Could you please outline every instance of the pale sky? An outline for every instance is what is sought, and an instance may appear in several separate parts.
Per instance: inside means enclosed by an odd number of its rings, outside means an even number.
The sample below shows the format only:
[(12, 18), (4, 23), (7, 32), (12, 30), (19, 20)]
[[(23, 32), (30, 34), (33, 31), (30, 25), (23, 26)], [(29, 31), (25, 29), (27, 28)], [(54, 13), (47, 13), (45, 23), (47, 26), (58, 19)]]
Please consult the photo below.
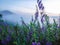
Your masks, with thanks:
[[(36, 0), (0, 0), (0, 10), (12, 10), (12, 11), (25, 13), (34, 14), (35, 12), (35, 8), (36, 10), (35, 6), (36, 4)], [(51, 13), (56, 14), (60, 14), (60, 0), (43, 0), (43, 3), (45, 7), (45, 12), (47, 12), (53, 14)]]
[(51, 13), (60, 14), (60, 0), (47, 0), (43, 3), (46, 3), (44, 4), (45, 8), (45, 11)]

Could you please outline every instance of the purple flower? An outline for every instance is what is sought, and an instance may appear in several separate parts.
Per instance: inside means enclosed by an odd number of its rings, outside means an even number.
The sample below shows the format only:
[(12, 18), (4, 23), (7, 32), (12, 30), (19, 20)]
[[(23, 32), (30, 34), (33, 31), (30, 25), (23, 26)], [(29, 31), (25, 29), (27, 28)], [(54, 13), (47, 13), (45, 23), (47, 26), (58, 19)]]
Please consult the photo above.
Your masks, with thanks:
[(43, 21), (43, 17), (41, 20), (42, 24), (44, 20)]
[(43, 23), (45, 15), (43, 15), (41, 19), (42, 24)]
[(44, 28), (46, 27), (42, 26), (42, 30), (46, 29)]
[(30, 37), (31, 36), (33, 32), (31, 30), (29, 33)]
[(44, 6), (43, 5), (42, 10), (44, 10)]
[(35, 19), (39, 18), (38, 17), (38, 10), (35, 14)]
[(38, 6), (42, 4), (40, 3), (43, 1), (39, 1), (38, 4)]
[(37, 45), (41, 45), (39, 41), (37, 44)]
[(28, 35), (29, 39), (32, 37), (32, 33), (34, 32), (30, 31)]
[(39, 14), (37, 4), (36, 7), (36, 11), (35, 16), (35, 20), (37, 20)]
[(46, 45), (52, 45), (52, 43), (50, 42), (46, 42)]
[(37, 0), (38, 6), (40, 10), (44, 10), (44, 7), (42, 3), (42, 0)]
[(36, 42), (32, 42), (32, 45), (37, 45)]
[(6, 38), (6, 40), (8, 43), (11, 39), (12, 38), (8, 35)]
[(39, 9), (42, 9), (43, 4), (40, 4), (39, 7)]
[(4, 45), (6, 45), (8, 43), (4, 40), (3, 40), (0, 42)]

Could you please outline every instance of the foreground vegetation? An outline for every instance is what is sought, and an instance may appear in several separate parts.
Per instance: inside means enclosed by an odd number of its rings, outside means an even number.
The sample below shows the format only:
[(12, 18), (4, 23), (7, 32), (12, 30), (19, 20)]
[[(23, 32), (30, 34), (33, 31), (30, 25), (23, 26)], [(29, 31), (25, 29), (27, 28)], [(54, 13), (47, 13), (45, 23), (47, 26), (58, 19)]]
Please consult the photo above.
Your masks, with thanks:
[(32, 19), (29, 24), (26, 24), (22, 18), (20, 19), (22, 19), (21, 22), (23, 24), (19, 25), (19, 24), (14, 25), (8, 24), (1, 19), (2, 16), (0, 14), (0, 45), (60, 45), (60, 28), (54, 19), (52, 20), (54, 21), (51, 25), (49, 22), (49, 17), (46, 15), (43, 15), (42, 17), (44, 16), (45, 20), (44, 22), (43, 18), (41, 18), (41, 24), (38, 20), (36, 15), (35, 19), (34, 20), (32, 16)]

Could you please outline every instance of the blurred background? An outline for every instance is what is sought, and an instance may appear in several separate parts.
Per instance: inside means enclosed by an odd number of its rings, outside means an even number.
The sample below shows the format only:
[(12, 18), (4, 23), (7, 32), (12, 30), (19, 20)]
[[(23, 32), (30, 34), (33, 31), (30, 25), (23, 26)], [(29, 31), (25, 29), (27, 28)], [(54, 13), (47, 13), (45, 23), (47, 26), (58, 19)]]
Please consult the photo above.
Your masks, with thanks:
[[(35, 2), (38, 0), (0, 0), (0, 14), (4, 15), (3, 16), (3, 20), (10, 22), (17, 23), (21, 24), (20, 23), (21, 20), (20, 19), (22, 16), (23, 18), (26, 23), (29, 23), (33, 14), (33, 17), (36, 11), (36, 7), (37, 3)], [(45, 11), (48, 16), (50, 16), (50, 19), (52, 23), (53, 21), (52, 22), (53, 17), (58, 23), (58, 19), (60, 12), (60, 0), (44, 0), (42, 1), (45, 8)], [(40, 17), (39, 18), (40, 20)], [(28, 20), (28, 21), (27, 22), (27, 20)]]

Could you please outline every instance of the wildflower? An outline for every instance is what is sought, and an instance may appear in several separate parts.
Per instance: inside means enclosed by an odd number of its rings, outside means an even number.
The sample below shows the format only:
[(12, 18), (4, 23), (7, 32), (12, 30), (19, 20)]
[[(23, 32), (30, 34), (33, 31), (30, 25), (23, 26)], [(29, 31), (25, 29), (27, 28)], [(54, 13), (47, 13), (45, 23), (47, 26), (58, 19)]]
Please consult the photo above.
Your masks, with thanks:
[(6, 40), (8, 43), (11, 39), (12, 38), (8, 35), (6, 38)]
[(37, 44), (37, 45), (41, 45), (39, 41)]
[(38, 12), (36, 12), (35, 14), (35, 18), (36, 20), (38, 16)]
[(42, 9), (43, 4), (40, 4), (39, 7), (39, 9)]
[(50, 42), (46, 42), (46, 45), (52, 45), (52, 43)]
[(41, 19), (42, 24), (43, 23), (45, 15), (43, 15)]
[(37, 0), (37, 3), (40, 10), (44, 10), (44, 7), (42, 3), (42, 0), (38, 1), (40, 0)]
[(29, 33), (30, 37), (32, 35), (32, 31), (30, 31)]
[(40, 3), (43, 1), (39, 1), (38, 4), (38, 6), (42, 4)]
[(36, 42), (32, 42), (32, 45), (36, 45)]
[(42, 10), (44, 10), (44, 6), (43, 5)]
[(35, 18), (36, 20), (38, 17), (38, 12), (39, 14), (38, 9), (36, 5), (36, 9)]
[(0, 42), (4, 45), (6, 45), (8, 43), (4, 40), (3, 40)]

